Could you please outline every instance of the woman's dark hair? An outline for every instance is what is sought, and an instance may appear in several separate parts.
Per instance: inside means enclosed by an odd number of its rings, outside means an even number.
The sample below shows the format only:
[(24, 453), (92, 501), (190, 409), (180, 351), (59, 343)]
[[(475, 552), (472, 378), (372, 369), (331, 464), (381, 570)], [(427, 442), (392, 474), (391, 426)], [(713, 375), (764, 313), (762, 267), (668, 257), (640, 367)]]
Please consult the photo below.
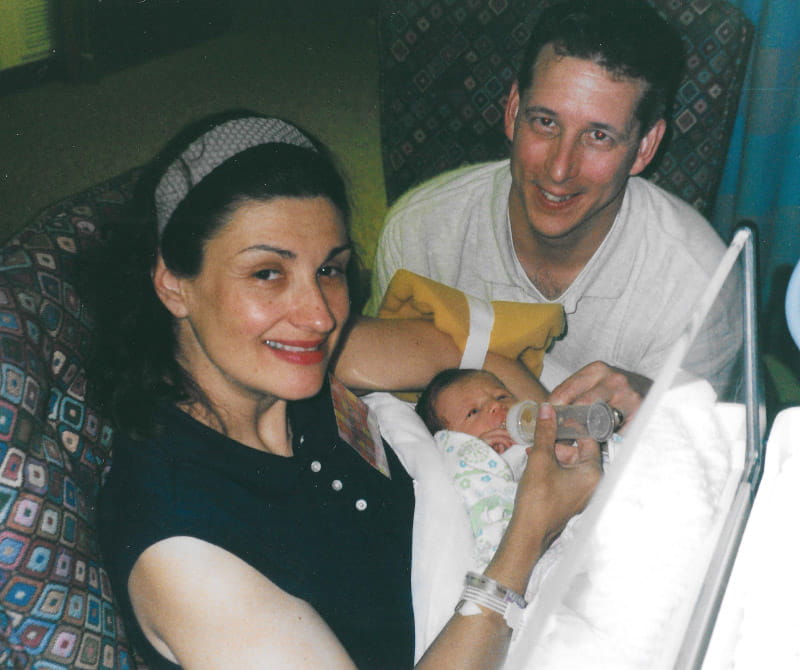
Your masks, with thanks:
[[(191, 401), (201, 402), (214, 414), (203, 394), (177, 361), (177, 343), (173, 317), (156, 295), (151, 278), (159, 250), (167, 268), (180, 277), (195, 277), (202, 268), (205, 244), (217, 233), (241, 204), (250, 201), (266, 201), (281, 197), (325, 197), (333, 203), (347, 226), (351, 212), (346, 187), (329, 154), (320, 146), (317, 151), (295, 145), (275, 143), (254, 146), (225, 161), (193, 187), (172, 214), (159, 240), (155, 218), (154, 189), (164, 171), (195, 138), (222, 121), (254, 114), (218, 116), (182, 132), (156, 160), (140, 179), (130, 221), (109, 228), (103, 244), (86, 259), (82, 289), (96, 324), (93, 354), (88, 367), (90, 393), (119, 430), (137, 437), (154, 433), (154, 410), (158, 404)], [(354, 278), (357, 270), (348, 273)]]
[(643, 135), (661, 118), (666, 118), (684, 70), (685, 52), (680, 36), (645, 0), (566, 0), (544, 10), (535, 26), (523, 56), (518, 78), (520, 96), (532, 85), (534, 63), (545, 45), (552, 44), (559, 56), (569, 56), (593, 61), (616, 77), (640, 79), (648, 85), (637, 107), (636, 116), (640, 123), (640, 131)]
[(432, 434), (447, 428), (443, 421), (436, 412), (435, 404), (441, 392), (455, 383), (480, 374), (492, 374), (482, 370), (450, 368), (436, 374), (420, 395), (415, 408), (416, 413), (421, 417), (426, 426)]

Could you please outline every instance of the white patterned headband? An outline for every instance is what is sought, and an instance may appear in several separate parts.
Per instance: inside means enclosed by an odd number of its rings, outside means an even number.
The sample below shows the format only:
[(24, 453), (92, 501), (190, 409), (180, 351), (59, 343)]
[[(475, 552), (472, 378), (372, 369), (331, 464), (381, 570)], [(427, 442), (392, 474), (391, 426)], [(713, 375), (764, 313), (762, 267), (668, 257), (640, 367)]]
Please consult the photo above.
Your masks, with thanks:
[(194, 141), (166, 171), (155, 189), (155, 201), (158, 235), (162, 234), (171, 216), (193, 187), (224, 162), (245, 150), (259, 145), (271, 143), (283, 143), (314, 149), (312, 142), (294, 126), (277, 118), (247, 117), (225, 122), (213, 128)]

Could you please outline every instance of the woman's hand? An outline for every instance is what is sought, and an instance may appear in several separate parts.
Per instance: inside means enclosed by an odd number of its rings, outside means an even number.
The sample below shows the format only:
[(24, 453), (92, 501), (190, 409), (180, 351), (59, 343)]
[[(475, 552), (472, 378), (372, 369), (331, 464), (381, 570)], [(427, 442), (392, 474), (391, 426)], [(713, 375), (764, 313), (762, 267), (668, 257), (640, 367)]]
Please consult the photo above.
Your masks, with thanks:
[(528, 451), (528, 460), (517, 491), (514, 512), (499, 549), (485, 573), (515, 591), (524, 593), (532, 570), (541, 555), (564, 528), (570, 518), (584, 509), (601, 477), (602, 472), (599, 445), (591, 439), (579, 440), (576, 447), (555, 443), (556, 421), (554, 409), (549, 403), (539, 405), (534, 444)]
[(556, 426), (555, 412), (551, 404), (543, 403), (539, 407), (534, 445), (528, 450), (528, 461), (520, 482), (514, 507), (524, 513), (529, 510), (535, 515), (537, 524), (541, 524), (543, 544), (540, 549), (542, 553), (560, 533), (570, 518), (584, 509), (602, 475), (601, 457), (598, 443), (590, 439), (578, 440), (573, 446), (555, 442)]
[[(576, 447), (562, 445), (567, 451), (558, 450), (555, 442), (556, 426), (555, 412), (550, 404), (541, 404), (539, 411), (534, 443), (529, 451), (528, 462), (519, 486), (513, 515), (499, 548), (484, 573), (501, 584), (519, 593), (525, 593), (532, 569), (545, 549), (561, 531), (571, 517), (582, 510), (590, 498), (601, 476), (599, 445), (591, 440), (580, 441)], [(486, 670), (503, 667), (512, 632), (500, 614), (481, 608), (483, 613), (470, 616), (454, 615), (420, 661), (418, 668), (432, 669), (447, 668)]]

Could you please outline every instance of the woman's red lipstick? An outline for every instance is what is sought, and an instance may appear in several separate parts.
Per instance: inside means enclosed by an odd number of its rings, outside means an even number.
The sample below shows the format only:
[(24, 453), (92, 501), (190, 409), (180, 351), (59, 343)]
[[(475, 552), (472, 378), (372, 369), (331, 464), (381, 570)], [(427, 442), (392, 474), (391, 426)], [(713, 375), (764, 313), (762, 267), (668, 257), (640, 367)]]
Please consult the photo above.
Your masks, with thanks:
[(326, 352), (323, 346), (326, 340), (325, 339), (312, 341), (288, 341), (266, 340), (265, 343), (275, 355), (282, 359), (295, 364), (306, 365), (312, 365), (320, 363), (326, 358)]

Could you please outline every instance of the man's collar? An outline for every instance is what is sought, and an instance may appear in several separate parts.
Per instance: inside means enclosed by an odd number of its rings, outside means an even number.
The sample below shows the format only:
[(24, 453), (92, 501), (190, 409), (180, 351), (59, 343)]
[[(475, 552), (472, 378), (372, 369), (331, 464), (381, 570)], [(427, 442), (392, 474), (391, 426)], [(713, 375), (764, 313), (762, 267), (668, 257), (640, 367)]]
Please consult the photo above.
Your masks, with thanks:
[[(635, 226), (630, 225), (630, 196), (628, 182), (622, 202), (612, 225), (601, 244), (578, 275), (564, 292), (555, 300), (547, 300), (531, 281), (530, 284), (544, 301), (562, 303), (567, 314), (574, 313), (580, 300), (584, 298), (615, 300), (621, 297), (629, 283), (633, 269), (632, 265), (639, 242), (640, 233)], [(612, 262), (612, 258), (629, 260), (628, 266), (611, 269), (606, 267)], [(509, 235), (511, 234), (510, 213), (507, 220)], [(517, 259), (520, 271), (524, 274), (521, 263)], [(603, 281), (599, 281), (602, 275)]]

